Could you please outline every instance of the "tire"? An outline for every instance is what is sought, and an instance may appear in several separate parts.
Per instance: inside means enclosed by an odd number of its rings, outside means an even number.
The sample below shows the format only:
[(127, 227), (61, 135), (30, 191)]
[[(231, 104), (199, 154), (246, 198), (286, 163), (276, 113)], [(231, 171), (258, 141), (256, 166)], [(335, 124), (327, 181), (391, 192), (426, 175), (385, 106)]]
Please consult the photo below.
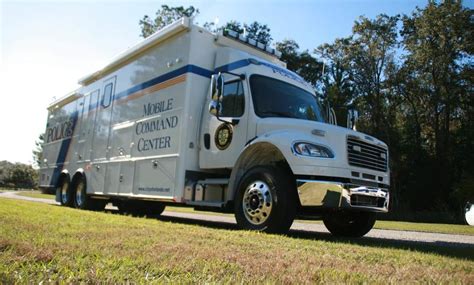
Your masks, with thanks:
[(371, 212), (338, 212), (329, 214), (323, 217), (323, 221), (326, 227), (334, 236), (349, 237), (361, 237), (368, 233), (373, 227), (375, 223), (376, 219), (376, 214)]
[(239, 182), (234, 201), (234, 206), (235, 216), (238, 226), (243, 229), (250, 230), (262, 231), (270, 233), (284, 233), (288, 231), (294, 220), (296, 212), (296, 189), (290, 172), (285, 168), (270, 166), (258, 166), (252, 168), (245, 173)]
[(73, 205), (73, 197), (70, 185), (69, 180), (67, 177), (63, 177), (61, 180), (57, 189), (57, 191), (59, 191), (60, 204), (63, 206), (72, 207)]
[(123, 200), (116, 204), (120, 213), (139, 217), (148, 216), (158, 216), (162, 214), (165, 209), (165, 205), (159, 202), (148, 201), (128, 200)]
[(104, 200), (94, 199), (87, 195), (87, 185), (85, 177), (81, 175), (75, 182), (73, 187), (74, 195), (74, 207), (80, 209), (96, 211), (103, 211), (108, 201)]

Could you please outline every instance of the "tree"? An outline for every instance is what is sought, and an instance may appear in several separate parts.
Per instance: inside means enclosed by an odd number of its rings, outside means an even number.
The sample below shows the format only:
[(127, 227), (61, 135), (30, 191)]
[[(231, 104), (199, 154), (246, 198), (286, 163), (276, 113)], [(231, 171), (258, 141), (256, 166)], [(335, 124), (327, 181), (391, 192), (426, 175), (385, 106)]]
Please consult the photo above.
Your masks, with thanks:
[(340, 39), (336, 39), (333, 44), (324, 44), (319, 46), (314, 52), (320, 54), (325, 66), (321, 82), (321, 91), (326, 102), (335, 109), (337, 121), (340, 126), (345, 126), (346, 122), (347, 109), (352, 103), (354, 99), (354, 89), (351, 77), (350, 68), (349, 49), (351, 42), (350, 38), (344, 38)]
[(38, 174), (36, 170), (30, 165), (19, 163), (14, 164), (7, 161), (0, 161), (0, 185), (9, 187), (22, 188), (36, 188), (38, 179)]
[(472, 76), (473, 52), (474, 44), (472, 40), (474, 34), (472, 21), (473, 13), (469, 8), (463, 8), (460, 1), (444, 1), (439, 4), (431, 0), (424, 9), (417, 8), (410, 16), (403, 16), (402, 42), (406, 52), (403, 70), (405, 79), (408, 83), (405, 90), (405, 97), (409, 103), (409, 112), (416, 120), (416, 134), (430, 162), (433, 188), (424, 190), (430, 193), (432, 205), (445, 204), (449, 198), (455, 181), (463, 177), (470, 180), (474, 171), (472, 164), (474, 157), (472, 150), (472, 120), (473, 116), (472, 101)]
[(43, 149), (44, 137), (44, 133), (41, 133), (38, 138), (39, 139), (35, 141), (35, 147), (32, 152), (33, 154), (33, 159), (34, 167), (40, 167), (43, 161)]
[(364, 116), (361, 122), (361, 130), (365, 131), (374, 135), (389, 143), (389, 137), (386, 131), (387, 122), (386, 111), (388, 97), (386, 81), (388, 76), (386, 72), (389, 65), (393, 63), (396, 44), (398, 16), (391, 17), (384, 14), (377, 16), (375, 20), (371, 20), (361, 16), (354, 24), (350, 48), (350, 67), (356, 100), (358, 107)]
[(10, 172), (10, 170), (13, 166), (13, 164), (7, 161), (0, 161), (0, 186), (5, 186), (8, 180)]
[(141, 37), (146, 38), (165, 26), (172, 23), (177, 20), (183, 17), (191, 17), (195, 16), (199, 14), (199, 10), (191, 6), (184, 8), (183, 6), (175, 7), (171, 7), (167, 5), (163, 5), (157, 11), (153, 20), (146, 14), (139, 22), (141, 29)]
[(270, 28), (265, 24), (261, 24), (255, 21), (249, 24), (244, 24), (245, 34), (246, 32), (247, 37), (255, 40), (266, 45), (271, 43), (272, 39), (270, 32)]
[(10, 169), (10, 173), (6, 183), (14, 184), (16, 188), (36, 188), (37, 184), (38, 176), (37, 171), (33, 169), (31, 165), (27, 165), (19, 163), (17, 163)]
[(299, 45), (293, 40), (286, 39), (281, 42), (276, 43), (276, 49), (282, 53), (281, 60), (287, 63), (287, 68), (297, 73), (298, 74), (314, 86), (316, 85), (321, 76), (323, 64), (310, 54), (308, 50), (300, 52), (299, 49)]

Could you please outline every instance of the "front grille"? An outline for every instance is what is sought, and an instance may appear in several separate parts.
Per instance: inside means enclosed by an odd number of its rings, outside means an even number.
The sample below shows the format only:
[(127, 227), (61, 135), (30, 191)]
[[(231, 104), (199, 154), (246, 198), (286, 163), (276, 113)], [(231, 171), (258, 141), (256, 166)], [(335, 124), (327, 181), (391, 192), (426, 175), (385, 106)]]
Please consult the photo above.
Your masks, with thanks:
[(353, 137), (348, 137), (347, 141), (348, 161), (349, 165), (374, 170), (386, 172), (388, 168), (388, 158), (387, 151), (385, 148), (375, 145), (367, 143), (357, 138)]

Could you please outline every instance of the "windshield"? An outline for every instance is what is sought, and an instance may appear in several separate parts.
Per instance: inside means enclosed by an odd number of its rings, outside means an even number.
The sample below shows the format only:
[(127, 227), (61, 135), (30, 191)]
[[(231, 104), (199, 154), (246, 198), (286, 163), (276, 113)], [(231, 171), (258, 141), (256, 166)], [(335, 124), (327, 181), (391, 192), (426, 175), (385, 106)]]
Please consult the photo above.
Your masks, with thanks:
[(250, 78), (250, 83), (253, 101), (256, 114), (260, 117), (284, 117), (301, 119), (315, 121), (324, 122), (319, 103), (314, 95), (302, 89), (283, 81), (259, 75), (252, 75)]

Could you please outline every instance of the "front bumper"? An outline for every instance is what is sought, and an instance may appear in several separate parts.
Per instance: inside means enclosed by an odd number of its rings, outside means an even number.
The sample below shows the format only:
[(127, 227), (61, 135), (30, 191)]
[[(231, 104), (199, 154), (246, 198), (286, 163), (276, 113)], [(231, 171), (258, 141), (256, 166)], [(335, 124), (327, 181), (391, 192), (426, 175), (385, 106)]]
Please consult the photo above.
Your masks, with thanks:
[(375, 212), (388, 212), (389, 202), (389, 193), (388, 189), (357, 185), (349, 183), (331, 182), (327, 181), (311, 180), (297, 179), (297, 186), (299, 199), (303, 207), (308, 206), (315, 207), (319, 207), (331, 209), (348, 209)]

